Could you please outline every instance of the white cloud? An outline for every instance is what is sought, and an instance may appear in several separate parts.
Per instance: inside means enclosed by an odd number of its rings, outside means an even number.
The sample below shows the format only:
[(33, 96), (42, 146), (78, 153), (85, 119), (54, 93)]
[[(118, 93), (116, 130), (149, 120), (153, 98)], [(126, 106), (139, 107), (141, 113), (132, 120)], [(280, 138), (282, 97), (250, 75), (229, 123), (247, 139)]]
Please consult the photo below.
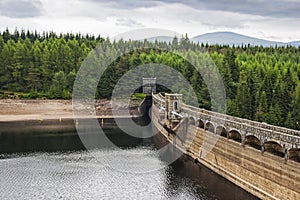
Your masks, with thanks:
[[(283, 41), (296, 40), (300, 40), (299, 19), (288, 16), (284, 18), (256, 15), (245, 12), (223, 11), (219, 9), (206, 9), (205, 6), (191, 7), (196, 4), (194, 0), (192, 4), (185, 4), (178, 1), (175, 3), (166, 3), (159, 1), (149, 1), (146, 3), (139, 1), (135, 4), (127, 5), (119, 1), (105, 2), (107, 1), (85, 0), (41, 0), (40, 11), (40, 15), (36, 16), (30, 16), (26, 18), (16, 18), (0, 16), (0, 29), (4, 29), (8, 27), (13, 30), (15, 27), (41, 31), (52, 30), (58, 32), (75, 32), (99, 34), (103, 36), (113, 36), (123, 32), (142, 27), (147, 28), (162, 28), (176, 31), (183, 34), (188, 33), (190, 37), (196, 35), (208, 32), (217, 31), (234, 31), (243, 34), (266, 39), (272, 39), (276, 38)], [(217, 8), (221, 8), (220, 4)]]
[(118, 18), (117, 21), (116, 25), (118, 26), (122, 26), (136, 28), (142, 28), (143, 26), (143, 24), (134, 20), (130, 18), (126, 18), (122, 17), (124, 18)]
[(1, 1), (0, 2), (0, 15), (5, 16), (12, 18), (24, 18), (33, 17), (41, 15), (41, 4), (39, 1), (35, 0), (30, 1), (28, 0), (3, 0)]

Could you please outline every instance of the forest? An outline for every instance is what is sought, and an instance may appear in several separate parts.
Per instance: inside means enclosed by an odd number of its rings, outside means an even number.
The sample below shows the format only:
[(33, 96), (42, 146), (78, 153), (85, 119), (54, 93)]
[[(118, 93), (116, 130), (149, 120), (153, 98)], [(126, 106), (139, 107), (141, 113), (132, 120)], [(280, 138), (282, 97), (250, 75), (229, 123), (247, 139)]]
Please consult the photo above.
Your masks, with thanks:
[[(300, 130), (300, 48), (290, 46), (284, 47), (267, 47), (253, 46), (246, 44), (242, 46), (236, 46), (197, 44), (190, 42), (187, 36), (180, 38), (174, 38), (172, 42), (126, 41), (112, 41), (108, 38), (104, 38), (99, 36), (75, 34), (58, 34), (51, 32), (37, 33), (23, 30), (12, 33), (5, 29), (0, 35), (0, 98), (37, 98), (60, 99), (71, 99), (74, 81), (76, 74), (87, 55), (100, 43), (102, 49), (110, 49), (112, 55), (129, 47), (148, 47), (141, 50), (135, 50), (128, 53), (115, 60), (105, 72), (98, 86), (96, 98), (110, 98), (114, 86), (120, 78), (130, 69), (141, 64), (154, 63), (159, 63), (167, 65), (177, 70), (184, 75), (194, 89), (200, 107), (211, 110), (211, 104), (206, 86), (202, 79), (189, 62), (172, 53), (166, 50), (170, 49), (185, 49), (191, 60), (197, 61), (203, 54), (209, 56), (215, 63), (224, 81), (227, 101), (227, 114), (271, 124)], [(167, 51), (154, 49), (153, 46), (158, 46)]]

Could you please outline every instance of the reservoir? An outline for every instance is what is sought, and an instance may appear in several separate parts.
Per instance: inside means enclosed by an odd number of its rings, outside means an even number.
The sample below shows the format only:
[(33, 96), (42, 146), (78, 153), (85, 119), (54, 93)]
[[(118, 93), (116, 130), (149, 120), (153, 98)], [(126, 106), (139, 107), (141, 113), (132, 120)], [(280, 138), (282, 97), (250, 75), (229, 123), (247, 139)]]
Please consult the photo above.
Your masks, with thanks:
[[(0, 199), (125, 199), (201, 199), (205, 200), (220, 199), (258, 199), (201, 165), (189, 161), (185, 158), (176, 161), (170, 165), (166, 165), (164, 160), (157, 154), (157, 150), (151, 139), (134, 138), (115, 128), (105, 130), (107, 137), (120, 148), (101, 148), (95, 149), (91, 152), (86, 150), (76, 132), (58, 133), (54, 132), (14, 133), (0, 133)], [(138, 173), (142, 169), (150, 169), (145, 172)]]

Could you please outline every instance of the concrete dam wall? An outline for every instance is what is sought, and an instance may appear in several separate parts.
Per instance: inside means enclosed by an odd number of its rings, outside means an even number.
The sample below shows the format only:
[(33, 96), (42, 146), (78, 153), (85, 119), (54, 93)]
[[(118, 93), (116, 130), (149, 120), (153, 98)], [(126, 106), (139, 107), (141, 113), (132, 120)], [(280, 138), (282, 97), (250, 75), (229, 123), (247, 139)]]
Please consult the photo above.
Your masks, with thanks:
[[(182, 152), (186, 155), (192, 158), (195, 162), (199, 162), (213, 171), (254, 195), (262, 199), (300, 199), (300, 163), (290, 160), (286, 161), (278, 156), (265, 152), (262, 155), (261, 151), (249, 146), (242, 146), (239, 142), (214, 134), (192, 125), (188, 125), (186, 134), (181, 134), (185, 142), (178, 140), (173, 140), (174, 136), (165, 129), (161, 129), (161, 134), (166, 140), (160, 139), (161, 143), (172, 142), (176, 149)], [(208, 141), (214, 141), (214, 137), (218, 137), (216, 144), (211, 143)], [(155, 122), (155, 126), (160, 127), (159, 123)]]

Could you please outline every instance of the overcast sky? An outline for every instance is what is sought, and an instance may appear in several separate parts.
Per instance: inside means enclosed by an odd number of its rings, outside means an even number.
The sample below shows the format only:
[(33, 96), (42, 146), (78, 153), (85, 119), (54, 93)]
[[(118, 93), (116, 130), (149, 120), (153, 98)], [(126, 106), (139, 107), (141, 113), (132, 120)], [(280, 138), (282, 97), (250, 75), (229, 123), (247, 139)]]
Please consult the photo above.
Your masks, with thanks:
[(183, 34), (187, 33), (191, 37), (208, 32), (223, 31), (231, 31), (247, 35), (266, 39), (284, 41), (300, 40), (300, 0), (161, 0), (157, 1), (139, 0), (135, 1), (129, 0), (113, 0), (109, 1), (101, 0), (0, 0), (0, 30), (3, 31), (7, 27), (13, 31), (15, 27), (39, 31), (72, 32), (91, 33), (104, 36), (113, 36), (123, 32), (141, 28), (161, 28), (173, 30)]

